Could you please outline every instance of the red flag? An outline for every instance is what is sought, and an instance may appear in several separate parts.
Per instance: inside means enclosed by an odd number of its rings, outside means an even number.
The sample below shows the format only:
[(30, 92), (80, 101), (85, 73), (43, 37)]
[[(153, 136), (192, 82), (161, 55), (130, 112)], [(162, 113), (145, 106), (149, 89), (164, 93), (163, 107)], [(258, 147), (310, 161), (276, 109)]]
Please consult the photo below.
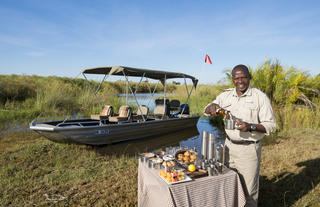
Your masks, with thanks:
[(209, 63), (212, 64), (210, 57), (206, 54), (205, 59), (205, 63)]

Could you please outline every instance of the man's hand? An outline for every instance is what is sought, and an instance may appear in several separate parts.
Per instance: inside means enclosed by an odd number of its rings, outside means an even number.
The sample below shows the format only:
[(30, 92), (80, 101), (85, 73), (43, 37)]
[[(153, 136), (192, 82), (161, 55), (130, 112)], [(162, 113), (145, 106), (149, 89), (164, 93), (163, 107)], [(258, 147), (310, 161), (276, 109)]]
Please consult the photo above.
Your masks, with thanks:
[(210, 104), (207, 108), (206, 106), (205, 113), (210, 115), (213, 116), (217, 116), (217, 112), (216, 114), (217, 109), (222, 108), (217, 104), (214, 103)]
[(243, 132), (244, 132), (250, 131), (251, 127), (250, 129), (250, 124), (245, 122), (239, 121), (241, 120), (236, 120), (235, 123), (235, 128)]

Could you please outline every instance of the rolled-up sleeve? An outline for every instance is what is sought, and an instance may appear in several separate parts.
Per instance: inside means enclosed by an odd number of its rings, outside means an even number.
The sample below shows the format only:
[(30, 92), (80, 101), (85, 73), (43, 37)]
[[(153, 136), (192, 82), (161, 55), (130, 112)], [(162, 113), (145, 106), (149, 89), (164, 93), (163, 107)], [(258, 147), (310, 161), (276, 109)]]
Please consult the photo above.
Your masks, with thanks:
[(266, 135), (270, 135), (275, 129), (276, 128), (276, 124), (275, 117), (273, 112), (272, 107), (269, 100), (267, 96), (264, 96), (262, 102), (261, 107), (259, 111), (259, 120), (260, 124), (264, 126), (266, 130)]

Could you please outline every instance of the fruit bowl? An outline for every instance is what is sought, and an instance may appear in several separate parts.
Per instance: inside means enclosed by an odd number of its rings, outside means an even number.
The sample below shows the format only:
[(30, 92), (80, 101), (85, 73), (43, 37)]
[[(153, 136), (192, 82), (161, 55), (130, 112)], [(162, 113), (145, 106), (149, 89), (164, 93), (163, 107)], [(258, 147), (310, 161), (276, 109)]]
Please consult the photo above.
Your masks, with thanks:
[(176, 160), (181, 164), (187, 164), (194, 163), (194, 162), (197, 158), (198, 156), (196, 152), (189, 150), (179, 150), (175, 155)]

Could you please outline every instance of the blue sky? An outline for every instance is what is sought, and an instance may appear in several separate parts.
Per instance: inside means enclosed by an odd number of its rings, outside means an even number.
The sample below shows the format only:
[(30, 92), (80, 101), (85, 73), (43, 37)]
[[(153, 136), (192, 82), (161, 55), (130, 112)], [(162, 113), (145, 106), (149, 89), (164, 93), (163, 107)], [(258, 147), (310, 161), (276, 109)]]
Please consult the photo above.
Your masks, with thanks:
[[(116, 65), (120, 65), (151, 69), (164, 70), (187, 73), (200, 79), (200, 83), (215, 83), (225, 77), (223, 71), (241, 63), (255, 68), (267, 58), (280, 60), (281, 64), (285, 66), (293, 66), (301, 70), (306, 70), (312, 75), (320, 74), (320, 1), (315, 0), (265, 1), (212, 1), (196, 0), (192, 1), (172, 0), (133, 0), (129, 1), (97, 0), (88, 1), (80, 0), (0, 0), (0, 74), (20, 74), (48, 76), (52, 75), (64, 77), (76, 77), (82, 69), (93, 67)], [(211, 57), (213, 64), (204, 64), (204, 58), (206, 53)]]

